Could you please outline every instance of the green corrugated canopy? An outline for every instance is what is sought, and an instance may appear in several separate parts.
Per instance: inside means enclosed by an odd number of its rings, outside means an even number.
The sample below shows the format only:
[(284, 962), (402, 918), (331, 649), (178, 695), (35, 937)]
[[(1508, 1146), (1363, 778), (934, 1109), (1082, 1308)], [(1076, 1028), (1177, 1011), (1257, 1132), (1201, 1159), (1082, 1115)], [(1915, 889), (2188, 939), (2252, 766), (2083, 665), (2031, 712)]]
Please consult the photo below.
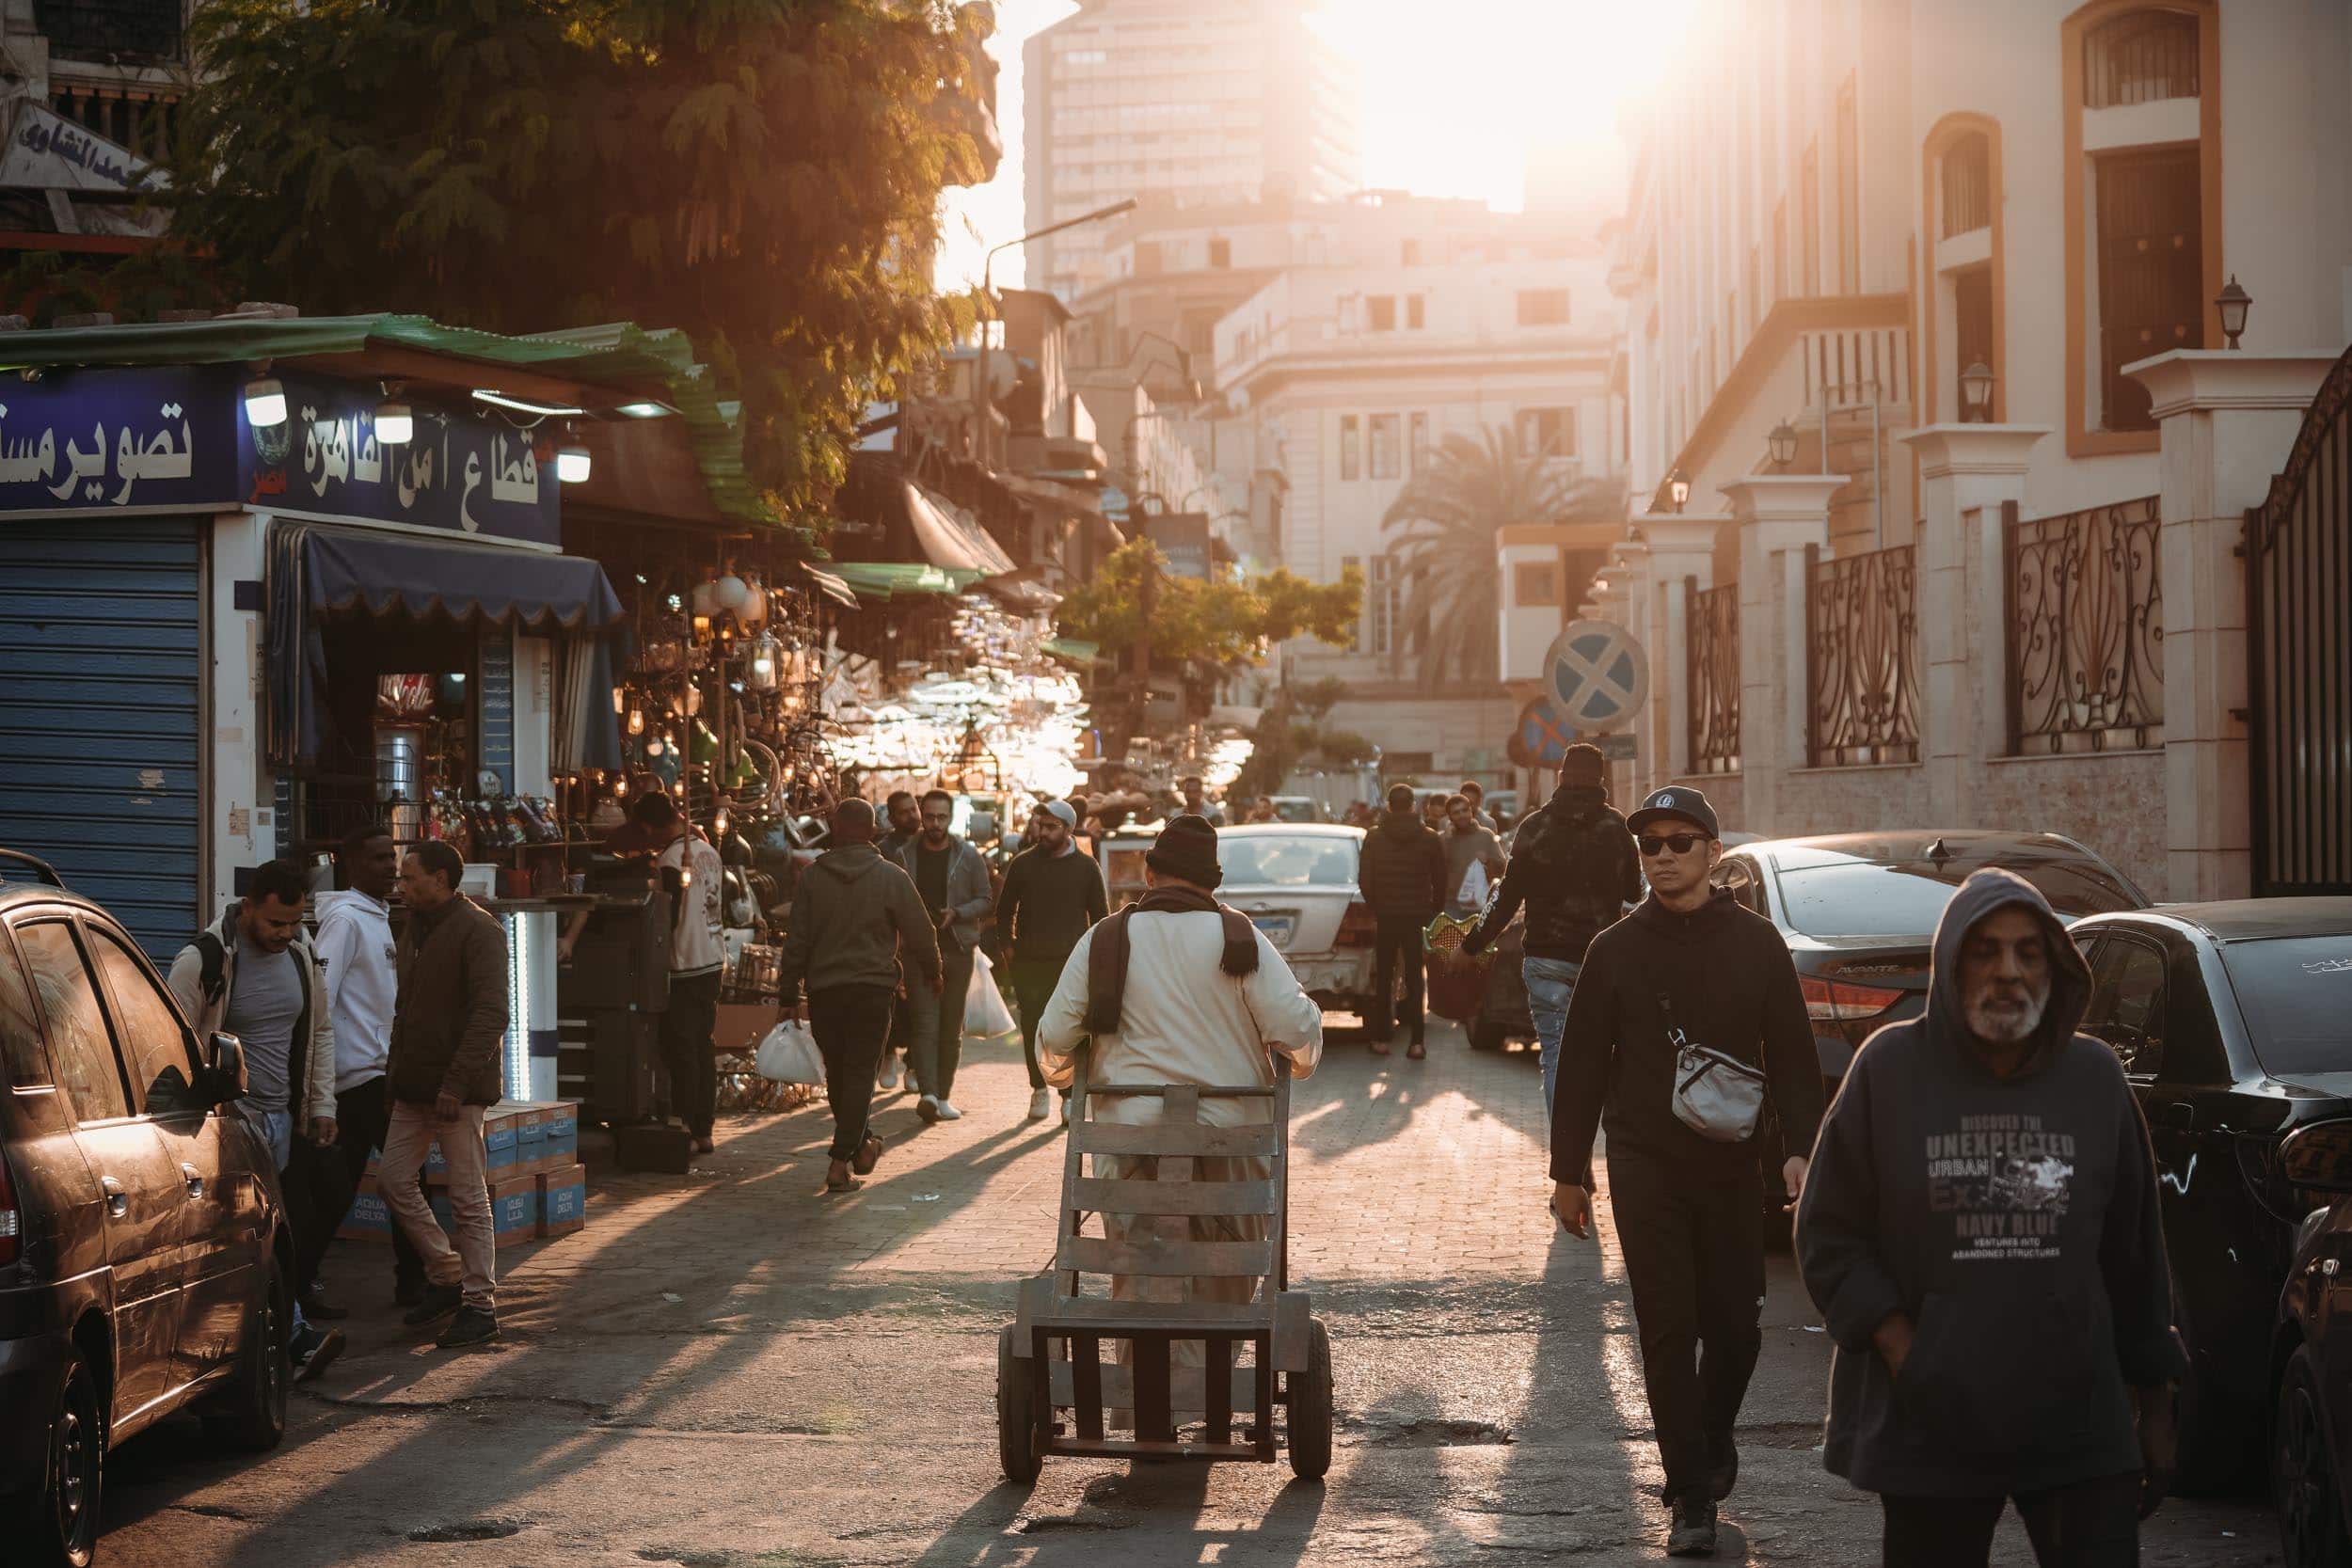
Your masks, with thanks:
[(849, 584), (862, 597), (887, 601), (898, 596), (951, 595), (961, 594), (984, 575), (976, 571), (940, 567), (923, 562), (829, 562), (824, 568)]
[(1061, 658), (1084, 668), (1091, 667), (1100, 655), (1100, 643), (1075, 639), (1056, 638), (1040, 643), (1041, 650), (1052, 657)]

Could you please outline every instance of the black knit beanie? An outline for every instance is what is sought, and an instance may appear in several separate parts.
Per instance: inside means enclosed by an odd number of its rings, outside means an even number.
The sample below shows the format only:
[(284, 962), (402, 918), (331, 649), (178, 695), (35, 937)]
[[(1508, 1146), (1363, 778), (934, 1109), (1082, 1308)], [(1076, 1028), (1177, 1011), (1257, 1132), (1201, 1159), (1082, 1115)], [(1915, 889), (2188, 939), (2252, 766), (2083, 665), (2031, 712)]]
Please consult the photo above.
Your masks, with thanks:
[(1164, 826), (1146, 857), (1146, 864), (1162, 873), (1206, 889), (1215, 889), (1222, 880), (1222, 871), (1216, 856), (1217, 834), (1214, 826), (1203, 816), (1189, 813), (1176, 816)]

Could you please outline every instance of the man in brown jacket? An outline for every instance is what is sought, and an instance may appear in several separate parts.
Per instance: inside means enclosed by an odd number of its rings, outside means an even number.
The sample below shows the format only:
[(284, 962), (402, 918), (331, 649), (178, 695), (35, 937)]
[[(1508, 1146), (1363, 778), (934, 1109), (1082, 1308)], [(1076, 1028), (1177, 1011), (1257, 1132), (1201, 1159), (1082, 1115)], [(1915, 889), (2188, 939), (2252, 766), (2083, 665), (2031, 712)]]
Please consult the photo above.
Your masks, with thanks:
[[(397, 947), (398, 988), (387, 1073), (392, 1103), (377, 1181), (388, 1207), (423, 1261), (429, 1282), (424, 1298), (404, 1320), (419, 1326), (454, 1310), (455, 1316), (436, 1341), (442, 1349), (476, 1345), (496, 1338), (493, 1215), (487, 1190), (482, 1111), (501, 1097), (501, 1050), (508, 1024), (506, 944), (500, 922), (457, 891), (464, 862), (446, 842), (427, 841), (406, 854), (399, 876), (408, 918)], [(418, 1186), (418, 1174), (437, 1138), (443, 1155), (458, 1243), (453, 1250)]]

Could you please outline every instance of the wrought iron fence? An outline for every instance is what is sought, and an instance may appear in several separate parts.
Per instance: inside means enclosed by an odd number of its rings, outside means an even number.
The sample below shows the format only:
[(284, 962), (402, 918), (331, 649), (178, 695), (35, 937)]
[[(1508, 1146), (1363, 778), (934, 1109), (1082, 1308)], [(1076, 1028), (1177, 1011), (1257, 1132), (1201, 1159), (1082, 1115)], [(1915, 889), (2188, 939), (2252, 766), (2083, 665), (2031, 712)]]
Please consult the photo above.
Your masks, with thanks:
[(1918, 681), (1914, 547), (1899, 546), (1867, 553), (1826, 559), (1808, 546), (1806, 609), (1809, 767), (1829, 767), (1916, 762), (1919, 755)]
[(2150, 497), (2045, 518), (2020, 521), (2013, 502), (2005, 508), (2010, 752), (2014, 755), (2152, 747), (2162, 744), (2164, 705), (2158, 498)]
[(1740, 769), (1740, 610), (1737, 584), (1704, 591), (1697, 589), (1695, 577), (1685, 578), (1687, 657), (1690, 702), (1688, 717), (1689, 771), (1694, 774), (1726, 774)]

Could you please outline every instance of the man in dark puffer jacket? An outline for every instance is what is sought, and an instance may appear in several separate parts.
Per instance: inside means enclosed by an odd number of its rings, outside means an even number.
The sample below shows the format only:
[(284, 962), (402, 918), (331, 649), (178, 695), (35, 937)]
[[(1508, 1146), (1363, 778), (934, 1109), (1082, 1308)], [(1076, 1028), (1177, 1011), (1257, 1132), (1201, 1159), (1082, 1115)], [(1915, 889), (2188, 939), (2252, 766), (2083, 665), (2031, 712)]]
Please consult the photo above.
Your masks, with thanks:
[(1405, 993), (1402, 1012), (1409, 1032), (1409, 1057), (1424, 1058), (1423, 971), (1424, 929), (1444, 904), (1445, 855), (1443, 840), (1418, 818), (1412, 786), (1398, 783), (1388, 791), (1386, 811), (1364, 837), (1359, 877), (1361, 897), (1373, 910), (1376, 922), (1374, 1016), (1365, 1018), (1373, 1053), (1386, 1055), (1392, 1031), (1391, 996), (1399, 966), (1404, 970)]
[(1527, 911), (1522, 973), (1540, 1045), (1547, 1115), (1553, 1101), (1561, 1042), (1569, 998), (1587, 949), (1595, 936), (1641, 896), (1642, 887), (1633, 841), (1623, 817), (1606, 803), (1603, 754), (1592, 745), (1569, 746), (1559, 767), (1557, 789), (1544, 806), (1525, 816), (1518, 832), (1502, 883), (1477, 928), (1463, 942), (1462, 952), (1474, 956), (1499, 936), (1524, 904)]

